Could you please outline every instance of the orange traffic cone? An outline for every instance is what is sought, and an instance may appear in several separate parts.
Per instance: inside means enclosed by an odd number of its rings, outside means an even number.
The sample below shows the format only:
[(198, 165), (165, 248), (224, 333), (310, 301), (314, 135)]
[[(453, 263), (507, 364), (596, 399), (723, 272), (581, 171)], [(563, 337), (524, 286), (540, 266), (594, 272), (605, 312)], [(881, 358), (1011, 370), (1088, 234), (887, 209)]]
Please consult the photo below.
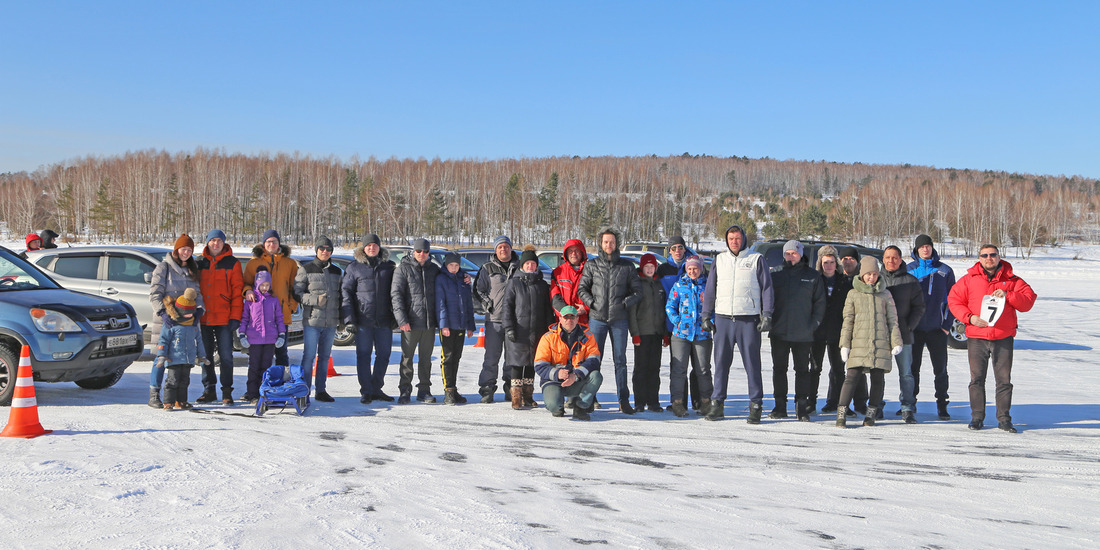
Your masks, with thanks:
[(485, 348), (485, 334), (483, 326), (479, 328), (478, 336), (474, 348)]
[[(326, 377), (329, 378), (341, 375), (334, 369), (333, 358), (330, 356), (328, 360), (328, 369)], [(315, 364), (313, 370), (313, 375), (316, 376), (316, 371), (318, 359), (315, 358)]]
[(8, 425), (0, 433), (0, 437), (14, 437), (31, 438), (52, 432), (52, 430), (44, 430), (39, 421), (33, 378), (33, 371), (30, 360), (30, 353), (29, 346), (22, 346), (18, 371), (18, 375), (11, 405)]

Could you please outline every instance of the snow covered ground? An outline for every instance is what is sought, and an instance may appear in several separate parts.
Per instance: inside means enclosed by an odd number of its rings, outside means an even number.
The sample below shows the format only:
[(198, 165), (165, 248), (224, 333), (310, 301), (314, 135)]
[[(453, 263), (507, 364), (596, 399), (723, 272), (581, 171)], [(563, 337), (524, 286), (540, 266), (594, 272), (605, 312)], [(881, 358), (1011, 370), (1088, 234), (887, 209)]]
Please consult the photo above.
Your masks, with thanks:
[[(403, 547), (545, 548), (580, 545), (647, 548), (813, 547), (826, 548), (1096, 548), (1100, 542), (1100, 375), (1094, 349), (1099, 346), (1100, 249), (1044, 251), (1033, 260), (1008, 259), (1040, 296), (1033, 311), (1022, 315), (1015, 356), (1013, 417), (1021, 433), (968, 430), (966, 352), (950, 352), (952, 421), (938, 421), (931, 397), (931, 371), (926, 367), (916, 426), (903, 425), (896, 416), (897, 375), (887, 376), (887, 419), (873, 428), (836, 429), (827, 414), (812, 423), (766, 420), (759, 427), (746, 424), (745, 376), (734, 366), (725, 422), (650, 413), (627, 416), (616, 411), (612, 376), (599, 396), (607, 406), (586, 423), (552, 417), (544, 410), (512, 411), (509, 405), (359, 404), (353, 348), (335, 348), (336, 370), (345, 375), (328, 381), (336, 403), (314, 403), (304, 418), (285, 412), (250, 418), (251, 408), (208, 406), (205, 412), (159, 411), (146, 407), (149, 361), (134, 363), (117, 386), (103, 391), (83, 390), (70, 383), (36, 385), (40, 420), (53, 433), (31, 440), (0, 438), (8, 466), (0, 474), (0, 518), (7, 527), (4, 548), (174, 548)], [(466, 347), (458, 386), (473, 403), (483, 350)], [(385, 389), (396, 394), (398, 350), (394, 354)], [(771, 408), (767, 342), (765, 338), (765, 412)], [(946, 258), (960, 276), (974, 259)], [(191, 380), (192, 400), (201, 392), (197, 368)], [(242, 392), (246, 370), (238, 367), (234, 385)], [(437, 360), (433, 388), (441, 396)]]

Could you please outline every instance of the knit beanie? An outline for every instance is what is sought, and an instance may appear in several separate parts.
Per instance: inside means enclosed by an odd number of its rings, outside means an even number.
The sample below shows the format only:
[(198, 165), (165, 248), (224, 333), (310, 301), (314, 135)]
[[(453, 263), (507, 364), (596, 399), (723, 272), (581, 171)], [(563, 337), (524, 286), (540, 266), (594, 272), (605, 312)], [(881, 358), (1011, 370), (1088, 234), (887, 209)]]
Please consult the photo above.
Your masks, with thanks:
[(867, 256), (860, 261), (860, 266), (859, 277), (872, 272), (878, 273), (879, 270), (878, 262), (875, 257)]
[(851, 257), (859, 261), (860, 257), (857, 248), (850, 246), (843, 246), (838, 249), (838, 258), (842, 259), (846, 257)]
[(196, 308), (197, 292), (192, 288), (186, 288), (183, 294), (176, 299), (175, 304), (177, 308), (183, 313), (188, 313), (193, 312)]
[(315, 250), (323, 247), (327, 247), (331, 249), (333, 247), (333, 243), (326, 235), (321, 235), (316, 239), (315, 244)]
[(412, 246), (413, 250), (430, 250), (430, 242), (426, 239), (422, 238), (418, 238), (413, 241)]
[(263, 234), (261, 240), (260, 239), (261, 244), (265, 242), (270, 238), (274, 238), (281, 243), (281, 238), (277, 231), (273, 229), (267, 229)]
[(658, 262), (655, 255), (651, 253), (646, 253), (641, 257), (640, 264), (640, 268), (643, 268), (647, 265), (652, 265), (657, 268)]
[(371, 233), (364, 236), (362, 240), (362, 244), (364, 247), (369, 244), (375, 244), (380, 246), (381, 242), (379, 236), (376, 234)]
[(785, 243), (783, 248), (783, 252), (785, 253), (790, 250), (794, 250), (798, 252), (800, 256), (803, 255), (803, 247), (802, 243), (796, 240), (790, 240)]
[(526, 249), (520, 256), (519, 266), (522, 267), (526, 262), (530, 261), (534, 261), (538, 264), (538, 259), (536, 251), (533, 249)]
[(455, 263), (461, 265), (461, 260), (460, 256), (453, 252), (448, 252), (444, 257), (443, 263), (444, 267), (450, 264)]
[(925, 245), (934, 245), (932, 240), (930, 236), (925, 234), (921, 234), (916, 237), (915, 242), (915, 248), (918, 249)]
[(686, 260), (685, 264), (685, 268), (693, 266), (702, 270), (703, 268), (703, 263), (701, 259), (697, 256), (692, 256)]
[(493, 245), (494, 249), (501, 244), (506, 244), (512, 247), (512, 242), (508, 236), (502, 235), (495, 238)]
[(194, 249), (194, 242), (185, 232), (176, 240), (173, 247), (173, 251), (179, 250), (180, 248), (187, 247)]
[[(26, 248), (29, 250), (33, 250), (40, 249), (42, 244), (42, 239), (38, 234), (34, 233), (29, 233), (31, 234), (26, 235), (25, 240)], [(36, 249), (31, 249), (31, 243), (36, 240), (39, 241), (39, 245)]]
[(686, 248), (686, 242), (682, 236), (677, 235), (669, 238), (668, 242), (668, 246), (670, 247), (678, 245), (685, 246)]
[(218, 229), (213, 229), (207, 234), (206, 239), (207, 242), (216, 238), (221, 238), (224, 242), (226, 239), (226, 235), (222, 230)]

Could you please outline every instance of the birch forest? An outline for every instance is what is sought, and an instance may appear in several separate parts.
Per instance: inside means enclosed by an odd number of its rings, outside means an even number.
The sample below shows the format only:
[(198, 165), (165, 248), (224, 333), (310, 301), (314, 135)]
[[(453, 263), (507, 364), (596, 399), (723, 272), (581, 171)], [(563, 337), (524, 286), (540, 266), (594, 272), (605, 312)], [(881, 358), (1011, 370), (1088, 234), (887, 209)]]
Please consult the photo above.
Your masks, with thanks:
[(514, 242), (556, 247), (571, 237), (593, 238), (604, 226), (618, 227), (629, 241), (662, 241), (677, 233), (694, 242), (719, 239), (728, 225), (739, 223), (757, 238), (838, 239), (880, 246), (926, 232), (938, 242), (951, 240), (966, 254), (987, 242), (1018, 249), (1025, 256), (1035, 246), (1097, 241), (1097, 201), (1100, 179), (900, 165), (881, 165), (704, 156), (564, 157), (482, 160), (318, 158), (296, 154), (235, 155), (211, 148), (189, 152), (139, 151), (111, 157), (87, 157), (47, 166), (32, 173), (0, 173), (0, 218), (13, 238), (48, 227), (63, 235), (59, 241), (170, 242), (181, 233), (203, 235), (212, 228), (222, 228), (236, 246), (256, 243), (264, 229), (276, 228), (290, 244), (309, 243), (320, 233), (348, 246), (370, 231), (392, 244), (423, 236), (444, 246), (485, 244), (500, 234), (509, 234)]

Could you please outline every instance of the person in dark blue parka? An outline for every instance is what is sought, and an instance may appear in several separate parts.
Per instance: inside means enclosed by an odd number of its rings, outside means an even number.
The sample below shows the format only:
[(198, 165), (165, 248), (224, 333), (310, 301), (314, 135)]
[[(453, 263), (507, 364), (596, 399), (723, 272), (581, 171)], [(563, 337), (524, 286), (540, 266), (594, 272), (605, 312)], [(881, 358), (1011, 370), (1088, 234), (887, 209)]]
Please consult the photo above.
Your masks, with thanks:
[(467, 280), (467, 275), (461, 271), (460, 257), (451, 251), (444, 258), (444, 268), (436, 278), (436, 290), (435, 295), (440, 333), (442, 372), (445, 392), (444, 405), (464, 404), (467, 400), (457, 391), (456, 384), (457, 367), (461, 358), (466, 335), (476, 330), (472, 297), (472, 286)]

